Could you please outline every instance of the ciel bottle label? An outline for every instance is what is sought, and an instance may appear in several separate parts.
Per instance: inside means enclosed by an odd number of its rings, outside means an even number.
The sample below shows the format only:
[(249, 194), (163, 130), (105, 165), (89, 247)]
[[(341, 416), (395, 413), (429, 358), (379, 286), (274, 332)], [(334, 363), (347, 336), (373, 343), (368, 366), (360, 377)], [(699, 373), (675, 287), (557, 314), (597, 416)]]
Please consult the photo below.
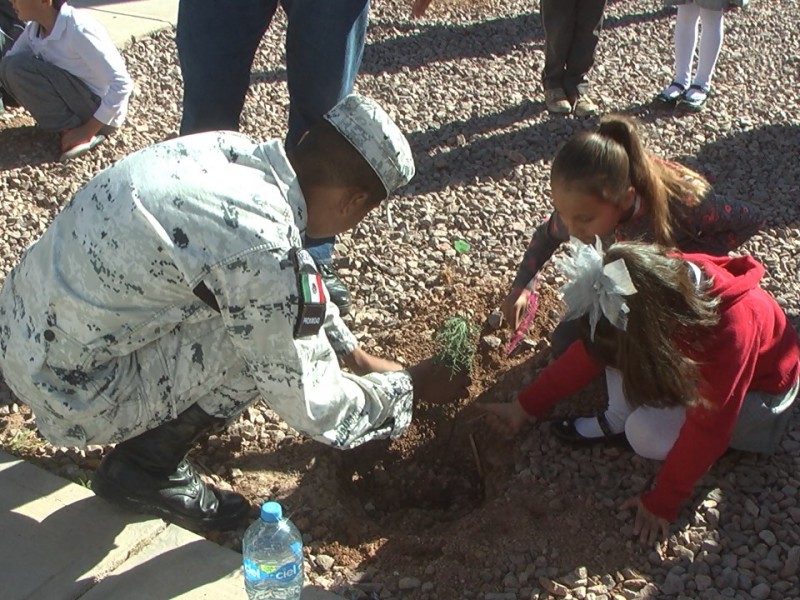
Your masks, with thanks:
[(245, 576), (248, 581), (255, 582), (271, 579), (282, 582), (291, 581), (302, 572), (302, 563), (298, 562), (292, 562), (279, 567), (272, 565), (264, 564), (260, 564), (250, 559), (245, 559), (243, 562)]

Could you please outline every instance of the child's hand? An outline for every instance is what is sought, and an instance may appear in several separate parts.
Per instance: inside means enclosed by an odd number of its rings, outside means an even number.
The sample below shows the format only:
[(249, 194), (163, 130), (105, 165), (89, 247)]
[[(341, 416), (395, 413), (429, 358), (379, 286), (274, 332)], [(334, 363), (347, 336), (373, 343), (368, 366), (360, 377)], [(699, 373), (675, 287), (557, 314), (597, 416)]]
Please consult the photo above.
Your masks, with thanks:
[(667, 520), (657, 516), (649, 511), (641, 501), (639, 496), (631, 497), (621, 505), (621, 510), (636, 508), (636, 512), (634, 526), (634, 535), (638, 535), (641, 543), (652, 547), (657, 541), (666, 541), (668, 537), (670, 524)]
[(514, 332), (518, 329), (527, 308), (531, 291), (524, 289), (520, 291), (516, 290), (511, 291), (502, 303), (501, 308), (505, 320)]
[(498, 403), (478, 404), (479, 407), (494, 417), (495, 421), (499, 426), (498, 428), (514, 435), (518, 434), (525, 424), (529, 422), (531, 418), (524, 410), (516, 400), (509, 403)]

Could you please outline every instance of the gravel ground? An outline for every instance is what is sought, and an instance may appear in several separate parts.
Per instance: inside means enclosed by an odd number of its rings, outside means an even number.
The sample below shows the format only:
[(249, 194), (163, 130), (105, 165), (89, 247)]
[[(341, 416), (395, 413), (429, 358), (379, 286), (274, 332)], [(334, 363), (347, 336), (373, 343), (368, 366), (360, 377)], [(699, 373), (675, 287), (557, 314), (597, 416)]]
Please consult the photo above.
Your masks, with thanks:
[[(534, 3), (517, 0), (435, 3), (426, 19), (410, 22), (407, 0), (381, 0), (375, 4), (358, 91), (380, 100), (408, 133), (418, 163), (418, 176), (392, 203), (391, 226), (383, 213), (372, 215), (338, 245), (340, 271), (355, 292), (354, 331), (364, 340), (409, 318), (408, 301), (436, 285), (445, 266), (465, 277), (508, 285), (536, 223), (549, 212), (548, 172), (555, 149), (572, 133), (597, 126), (596, 121), (548, 116), (538, 86), (543, 35)], [(749, 10), (729, 12), (724, 46), (714, 82), (714, 95), (701, 115), (681, 115), (651, 108), (649, 101), (671, 78), (673, 12), (664, 11), (657, 0), (610, 1), (594, 72), (595, 92), (602, 110), (639, 116), (651, 149), (665, 157), (679, 159), (708, 175), (719, 193), (747, 201), (767, 215), (767, 228), (744, 247), (768, 266), (767, 287), (800, 327), (800, 169), (800, 104), (800, 33), (797, 0), (756, 1)], [(558, 548), (541, 548), (502, 556), (482, 575), (485, 586), (463, 591), (463, 597), (490, 600), (566, 597), (593, 599), (648, 598), (800, 599), (800, 506), (797, 501), (800, 430), (795, 426), (775, 456), (731, 458), (714, 470), (714, 487), (685, 511), (676, 535), (664, 553), (651, 552), (633, 567), (602, 573), (579, 567), (567, 574), (549, 565)], [(96, 172), (133, 151), (176, 134), (179, 118), (181, 83), (172, 31), (134, 42), (124, 53), (137, 86), (127, 127), (92, 154), (68, 163), (57, 163), (57, 137), (38, 131), (22, 111), (0, 122), (0, 276), (4, 275), (75, 191)], [(515, 482), (543, 481), (559, 471), (578, 489), (600, 491), (600, 504), (611, 512), (655, 467), (612, 448), (583, 453), (551, 451), (553, 442), (546, 434), (527, 437), (516, 455)], [(242, 118), (242, 131), (258, 138), (282, 136), (287, 118), (282, 20), (279, 16), (263, 43), (253, 70), (253, 83)], [(436, 593), (431, 572), (429, 579), (398, 576), (389, 583), (360, 587), (378, 597), (450, 598)], [(612, 489), (617, 469), (633, 473), (624, 486)], [(470, 242), (472, 251), (457, 255), (452, 245), (457, 238)], [(618, 515), (622, 535), (631, 529), (628, 513)], [(598, 555), (611, 550), (599, 544)]]

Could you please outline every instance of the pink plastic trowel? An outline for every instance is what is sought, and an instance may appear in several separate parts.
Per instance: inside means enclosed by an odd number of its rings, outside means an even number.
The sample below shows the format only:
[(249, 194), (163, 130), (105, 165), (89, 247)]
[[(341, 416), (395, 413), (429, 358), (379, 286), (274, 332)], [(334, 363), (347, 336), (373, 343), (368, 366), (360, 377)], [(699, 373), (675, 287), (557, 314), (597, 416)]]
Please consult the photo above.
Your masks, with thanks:
[(525, 314), (520, 324), (508, 345), (506, 352), (507, 357), (514, 352), (521, 342), (526, 336), (533, 322), (538, 308), (539, 298), (538, 294), (539, 278), (537, 274), (533, 279), (525, 288), (531, 292), (528, 301)]

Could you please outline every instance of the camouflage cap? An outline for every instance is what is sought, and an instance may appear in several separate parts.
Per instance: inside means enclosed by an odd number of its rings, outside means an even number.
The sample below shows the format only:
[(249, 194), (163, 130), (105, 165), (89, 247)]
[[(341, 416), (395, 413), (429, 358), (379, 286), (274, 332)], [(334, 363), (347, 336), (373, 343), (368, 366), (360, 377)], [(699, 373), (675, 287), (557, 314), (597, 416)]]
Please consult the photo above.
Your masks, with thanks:
[(351, 143), (373, 169), (383, 184), (388, 195), (411, 180), (415, 172), (414, 160), (407, 139), (388, 114), (373, 100), (357, 94), (349, 94), (338, 103), (323, 117)]

